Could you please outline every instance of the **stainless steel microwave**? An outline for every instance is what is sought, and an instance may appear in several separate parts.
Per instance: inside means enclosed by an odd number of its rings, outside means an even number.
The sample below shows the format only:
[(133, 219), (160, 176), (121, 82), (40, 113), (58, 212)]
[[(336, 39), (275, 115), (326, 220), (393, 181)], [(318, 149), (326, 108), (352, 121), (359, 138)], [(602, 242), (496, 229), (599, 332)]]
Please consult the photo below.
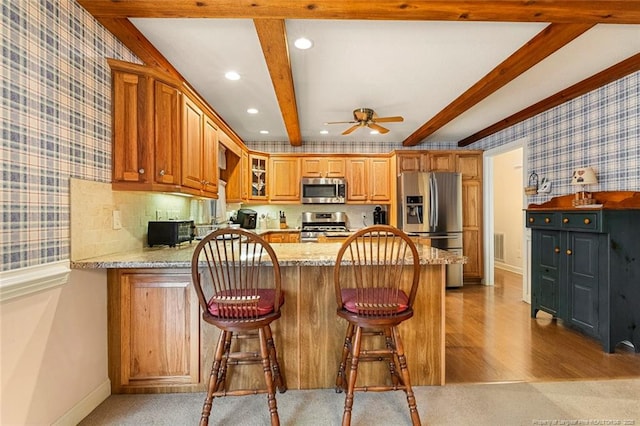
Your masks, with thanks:
[(301, 203), (306, 204), (344, 204), (346, 201), (346, 180), (339, 178), (302, 178), (301, 183)]

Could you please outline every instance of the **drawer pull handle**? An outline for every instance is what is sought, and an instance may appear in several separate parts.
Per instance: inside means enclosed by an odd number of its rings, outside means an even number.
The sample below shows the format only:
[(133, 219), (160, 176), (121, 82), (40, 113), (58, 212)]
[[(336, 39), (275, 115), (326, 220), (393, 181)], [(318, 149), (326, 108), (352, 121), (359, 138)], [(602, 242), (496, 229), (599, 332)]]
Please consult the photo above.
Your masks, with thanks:
[(547, 217), (544, 219), (545, 223), (550, 223), (551, 221), (551, 219)]
[(529, 220), (530, 223), (534, 223), (535, 219), (532, 217), (530, 217)]
[(588, 225), (589, 223), (590, 225), (591, 221), (589, 218), (585, 218), (584, 220), (584, 224)]
[(563, 223), (567, 224), (568, 222), (569, 224), (569, 219), (568, 218), (564, 218), (563, 221)]
[(567, 249), (566, 252), (567, 255), (572, 255), (572, 251), (571, 249)]
[(560, 249), (559, 247), (555, 247), (554, 252), (556, 253), (560, 253)]

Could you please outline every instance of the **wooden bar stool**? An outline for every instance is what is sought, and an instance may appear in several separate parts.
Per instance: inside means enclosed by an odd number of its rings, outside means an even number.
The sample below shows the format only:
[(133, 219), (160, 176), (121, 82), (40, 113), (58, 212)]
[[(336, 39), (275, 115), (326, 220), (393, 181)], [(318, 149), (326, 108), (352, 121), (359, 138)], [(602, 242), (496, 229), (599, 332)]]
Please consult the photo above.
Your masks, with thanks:
[[(264, 239), (252, 233), (239, 229), (225, 228), (209, 234), (197, 245), (192, 258), (192, 278), (201, 306), (203, 320), (221, 330), (216, 349), (201, 417), (200, 425), (207, 425), (214, 397), (267, 393), (271, 424), (280, 425), (275, 394), (276, 387), (281, 393), (286, 392), (286, 385), (281, 374), (270, 324), (281, 316), (280, 307), (283, 302), (280, 268), (274, 251)], [(267, 389), (227, 389), (227, 377), (228, 365), (262, 364)], [(260, 349), (256, 352), (234, 352), (232, 338), (258, 337)]]
[[(409, 237), (400, 230), (386, 225), (375, 225), (358, 231), (347, 239), (339, 250), (334, 271), (334, 279), (338, 316), (348, 321), (346, 336), (336, 381), (336, 392), (346, 391), (342, 425), (350, 425), (355, 391), (378, 391), (401, 390), (405, 392), (413, 425), (419, 425), (420, 421), (398, 325), (413, 316), (413, 305), (419, 284), (420, 270), (419, 257), (416, 247)], [(356, 386), (359, 362), (381, 361), (386, 363), (390, 376), (388, 382), (373, 386)], [(377, 335), (384, 340), (384, 348), (362, 349), (363, 336)]]

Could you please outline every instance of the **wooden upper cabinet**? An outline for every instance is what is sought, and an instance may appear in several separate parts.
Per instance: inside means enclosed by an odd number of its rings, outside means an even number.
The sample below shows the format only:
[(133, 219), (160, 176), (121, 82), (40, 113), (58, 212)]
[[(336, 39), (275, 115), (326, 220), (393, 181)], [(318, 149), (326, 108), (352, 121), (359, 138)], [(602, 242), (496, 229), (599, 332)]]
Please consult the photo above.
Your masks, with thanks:
[(303, 157), (301, 160), (301, 177), (324, 178), (340, 178), (345, 176), (345, 159), (340, 157)]
[(249, 154), (248, 158), (249, 170), (248, 189), (249, 199), (256, 200), (267, 200), (267, 193), (270, 176), (270, 171), (268, 167), (268, 155)]
[(397, 152), (397, 163), (398, 173), (409, 172), (426, 171), (426, 153), (414, 152), (407, 153), (401, 152)]
[(461, 173), (463, 179), (482, 179), (482, 164), (483, 158), (481, 153), (461, 153), (456, 155), (456, 171)]
[(451, 172), (456, 171), (455, 154), (451, 152), (446, 152), (430, 151), (427, 155), (428, 168), (427, 171), (437, 172), (438, 171), (447, 171)]
[(203, 132), (204, 112), (190, 99), (184, 95), (183, 112), (183, 126), (182, 149), (182, 185), (191, 188), (198, 190), (202, 188), (202, 158), (201, 154), (203, 137)]
[(248, 200), (251, 193), (251, 179), (249, 175), (252, 172), (250, 171), (249, 154), (244, 150), (241, 155), (241, 196), (242, 200)]
[(180, 109), (181, 95), (177, 88), (160, 81), (155, 81), (155, 144), (154, 148), (155, 156), (154, 177), (157, 182), (167, 184), (180, 184)]
[(300, 202), (300, 160), (296, 157), (285, 157), (271, 156), (269, 160), (269, 197), (271, 201), (291, 201)]
[(151, 171), (151, 149), (153, 138), (153, 112), (151, 108), (153, 97), (151, 87), (152, 81), (144, 75), (122, 70), (112, 70), (112, 94), (113, 147), (112, 151), (113, 163), (113, 182), (129, 182), (136, 183), (149, 181)]
[(367, 181), (368, 177), (368, 168), (369, 164), (367, 158), (362, 158), (358, 157), (356, 158), (348, 158), (346, 161), (347, 196), (347, 201), (357, 201), (362, 202), (367, 201), (368, 193)]
[(203, 185), (202, 190), (209, 193), (218, 195), (218, 153), (219, 149), (218, 142), (218, 128), (211, 118), (206, 115), (204, 117), (204, 124), (202, 152), (202, 173)]
[(183, 111), (182, 166), (182, 186), (193, 189), (193, 191), (185, 191), (193, 194), (216, 198), (218, 177), (217, 168), (217, 159), (218, 147), (217, 128), (215, 124), (205, 113), (200, 106), (187, 96), (184, 96)]
[(346, 159), (347, 201), (352, 202), (368, 202), (387, 203), (391, 201), (390, 160), (388, 157), (380, 158), (376, 157), (372, 158), (355, 157)]
[(384, 203), (390, 202), (391, 198), (391, 193), (390, 158), (370, 158), (369, 175), (369, 200)]

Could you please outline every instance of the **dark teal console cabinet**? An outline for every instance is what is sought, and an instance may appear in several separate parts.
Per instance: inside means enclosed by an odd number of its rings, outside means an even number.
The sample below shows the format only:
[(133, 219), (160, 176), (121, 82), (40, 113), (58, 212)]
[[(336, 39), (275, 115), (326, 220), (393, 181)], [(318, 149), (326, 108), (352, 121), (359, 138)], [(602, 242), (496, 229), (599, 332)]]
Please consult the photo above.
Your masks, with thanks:
[(526, 224), (532, 231), (531, 274), (531, 315), (534, 319), (539, 311), (543, 311), (563, 320), (565, 324), (599, 340), (606, 352), (614, 352), (617, 345), (625, 340), (633, 345), (636, 352), (640, 352), (640, 209), (626, 208), (606, 209), (580, 208), (557, 206), (542, 206), (527, 209)]

